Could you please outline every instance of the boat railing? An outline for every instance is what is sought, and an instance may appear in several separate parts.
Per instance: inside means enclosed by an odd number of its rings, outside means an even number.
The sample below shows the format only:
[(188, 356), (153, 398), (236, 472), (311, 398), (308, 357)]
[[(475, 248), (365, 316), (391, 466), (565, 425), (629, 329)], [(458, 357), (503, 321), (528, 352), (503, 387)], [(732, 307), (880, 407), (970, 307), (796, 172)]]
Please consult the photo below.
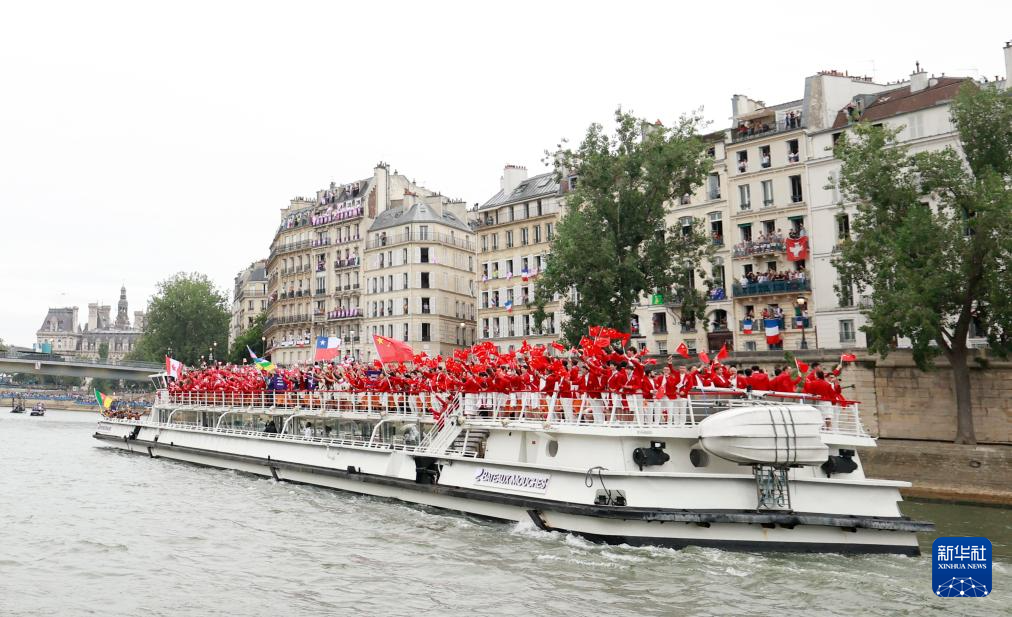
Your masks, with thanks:
[[(252, 437), (274, 439), (290, 442), (314, 443), (330, 446), (346, 446), (366, 448), (381, 450), (402, 450), (412, 452), (425, 450), (420, 444), (409, 444), (400, 439), (380, 441), (360, 438), (350, 438), (330, 437), (313, 434), (309, 436), (299, 433), (275, 433), (252, 429), (228, 427), (211, 427), (192, 422), (143, 422), (144, 426), (156, 428), (167, 428), (191, 431)], [(136, 422), (116, 419), (108, 419), (103, 421), (118, 424), (136, 425)]]
[(693, 391), (688, 397), (672, 399), (649, 399), (640, 395), (603, 392), (567, 397), (537, 391), (460, 393), (393, 393), (334, 391), (303, 391), (244, 393), (175, 393), (168, 395), (169, 403), (179, 410), (190, 408), (282, 415), (305, 415), (362, 414), (368, 417), (385, 417), (394, 416), (436, 423), (423, 437), (422, 443), (431, 448), (447, 422), (462, 416), (469, 422), (478, 424), (529, 423), (539, 425), (616, 427), (693, 427), (709, 416), (736, 407), (762, 405), (812, 404), (824, 414), (823, 433), (867, 437), (868, 433), (861, 424), (858, 404), (835, 405), (805, 394), (768, 392), (748, 393), (731, 389), (707, 388)]

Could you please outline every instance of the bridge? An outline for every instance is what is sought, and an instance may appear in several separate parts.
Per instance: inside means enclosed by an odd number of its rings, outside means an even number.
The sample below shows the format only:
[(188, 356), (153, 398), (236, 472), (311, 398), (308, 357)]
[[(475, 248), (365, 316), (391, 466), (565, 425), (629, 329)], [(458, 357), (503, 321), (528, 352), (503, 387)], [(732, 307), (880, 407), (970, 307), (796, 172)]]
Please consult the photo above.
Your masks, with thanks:
[(164, 365), (160, 363), (138, 362), (117, 362), (62, 356), (56, 354), (10, 351), (0, 352), (0, 373), (13, 373), (109, 379), (114, 380), (148, 381), (150, 375), (164, 371)]

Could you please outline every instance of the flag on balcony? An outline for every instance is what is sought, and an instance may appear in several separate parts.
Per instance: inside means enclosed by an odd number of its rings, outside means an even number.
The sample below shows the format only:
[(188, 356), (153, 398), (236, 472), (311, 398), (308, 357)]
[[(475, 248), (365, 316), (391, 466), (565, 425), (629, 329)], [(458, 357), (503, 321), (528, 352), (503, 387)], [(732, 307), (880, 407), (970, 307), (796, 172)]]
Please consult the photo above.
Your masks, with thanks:
[(743, 334), (753, 334), (753, 319), (745, 319), (742, 324), (743, 328)]
[(679, 355), (686, 359), (690, 358), (688, 348), (685, 342), (683, 340), (678, 346), (675, 351)]
[(330, 361), (337, 357), (340, 353), (341, 341), (340, 337), (316, 337), (316, 343), (314, 361)]
[(779, 344), (783, 340), (779, 332), (779, 319), (764, 319), (764, 328), (766, 336), (766, 340), (769, 345)]
[(730, 355), (726, 347), (726, 343), (724, 343), (715, 358), (719, 361), (726, 359)]
[(166, 374), (176, 379), (180, 379), (183, 367), (182, 362), (166, 356), (165, 359), (166, 368), (165, 370)]
[(505, 308), (507, 312), (512, 312), (513, 306), (513, 301), (512, 299), (508, 299), (504, 304), (504, 308)]
[(847, 353), (843, 353), (841, 356), (841, 363), (848, 362), (855, 362), (857, 359), (855, 354)]
[(805, 260), (808, 256), (808, 239), (806, 235), (805, 237), (795, 238), (788, 238), (786, 241), (786, 245), (787, 261), (798, 261)]
[(810, 367), (807, 363), (800, 361), (796, 356), (795, 358), (796, 367), (799, 373), (807, 373)]
[(382, 363), (405, 362), (412, 361), (414, 354), (412, 348), (406, 343), (377, 335), (373, 335), (374, 341), (376, 349)]
[(527, 267), (523, 267), (521, 271), (521, 275), (523, 283), (524, 282), (528, 282), (530, 277), (530, 273), (528, 268)]

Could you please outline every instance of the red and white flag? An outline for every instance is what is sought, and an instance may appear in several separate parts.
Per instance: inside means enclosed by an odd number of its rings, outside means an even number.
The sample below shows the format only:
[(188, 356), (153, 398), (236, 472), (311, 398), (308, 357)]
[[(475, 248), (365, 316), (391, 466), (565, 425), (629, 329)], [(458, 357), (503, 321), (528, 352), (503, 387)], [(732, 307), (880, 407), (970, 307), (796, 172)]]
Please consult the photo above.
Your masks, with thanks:
[(314, 361), (329, 361), (335, 359), (340, 354), (341, 342), (341, 337), (317, 337), (316, 341)]
[(178, 380), (181, 376), (183, 367), (183, 363), (167, 356), (165, 358), (166, 374)]
[(788, 261), (798, 261), (805, 260), (808, 256), (808, 239), (806, 235), (805, 237), (795, 238), (788, 238), (786, 241), (786, 252)]

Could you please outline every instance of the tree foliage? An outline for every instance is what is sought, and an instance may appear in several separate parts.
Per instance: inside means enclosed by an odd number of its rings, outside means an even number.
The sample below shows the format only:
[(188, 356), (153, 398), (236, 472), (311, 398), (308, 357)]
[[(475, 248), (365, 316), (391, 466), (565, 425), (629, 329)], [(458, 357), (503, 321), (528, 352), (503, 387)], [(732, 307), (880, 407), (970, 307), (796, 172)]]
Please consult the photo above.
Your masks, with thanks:
[(109, 346), (107, 342), (101, 342), (98, 347), (97, 353), (100, 361), (107, 361), (109, 356)]
[(952, 118), (959, 134), (962, 154), (952, 149), (913, 153), (897, 143), (898, 130), (860, 124), (838, 141), (834, 154), (843, 162), (839, 185), (846, 200), (856, 203), (857, 212), (851, 223), (852, 238), (844, 242), (833, 262), (841, 276), (872, 296), (871, 306), (865, 309), (870, 350), (886, 355), (898, 337), (909, 338), (916, 364), (925, 370), (933, 357), (942, 353), (952, 365), (957, 402), (957, 443), (974, 443), (967, 360), (969, 335), (973, 324), (987, 333), (992, 350), (1003, 356), (1009, 352), (1012, 329), (1012, 198), (1012, 98), (993, 89), (963, 86), (952, 106)]
[[(577, 177), (576, 187), (567, 194), (565, 214), (559, 222), (548, 267), (536, 285), (537, 321), (544, 318), (543, 306), (556, 294), (565, 297), (563, 336), (572, 344), (585, 334), (589, 325), (602, 325), (628, 332), (635, 307), (643, 294), (659, 292), (671, 297), (688, 299), (688, 311), (701, 312), (688, 288), (692, 272), (712, 247), (700, 221), (695, 221), (685, 234), (681, 227), (668, 227), (666, 220), (672, 201), (700, 186), (713, 164), (705, 154), (706, 145), (697, 132), (700, 122), (699, 116), (683, 116), (673, 127), (651, 125), (619, 109), (615, 115), (615, 134), (608, 134), (600, 124), (591, 125), (579, 147), (553, 153), (558, 178)], [(569, 294), (575, 289), (576, 301)]]
[(145, 321), (144, 333), (131, 354), (131, 359), (158, 362), (162, 360), (170, 348), (174, 357), (189, 365), (196, 365), (215, 343), (222, 354), (227, 348), (229, 313), (227, 307), (227, 295), (217, 289), (205, 275), (197, 273), (181, 273), (159, 283), (157, 292), (150, 302)]
[(244, 360), (249, 360), (249, 356), (247, 346), (251, 349), (259, 356), (263, 357), (264, 353), (262, 337), (266, 320), (266, 312), (264, 311), (257, 315), (252, 325), (244, 333), (237, 337), (229, 351), (228, 357), (228, 361), (238, 364), (242, 364)]

